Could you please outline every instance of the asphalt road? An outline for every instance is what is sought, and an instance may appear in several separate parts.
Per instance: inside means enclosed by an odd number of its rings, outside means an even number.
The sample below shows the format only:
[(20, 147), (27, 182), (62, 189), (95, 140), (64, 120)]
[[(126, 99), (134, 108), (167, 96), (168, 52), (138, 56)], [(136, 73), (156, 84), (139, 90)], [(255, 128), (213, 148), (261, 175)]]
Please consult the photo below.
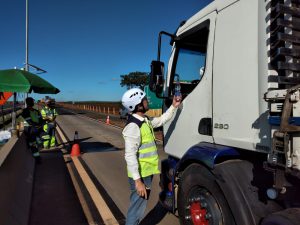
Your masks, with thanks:
[[(64, 109), (60, 109), (59, 115), (57, 121), (69, 140), (73, 140), (75, 131), (78, 131), (80, 142), (80, 149), (84, 152), (81, 156), (82, 158), (98, 181), (104, 188), (109, 196), (114, 202), (124, 216), (126, 216), (129, 203), (129, 189), (126, 168), (126, 164), (124, 158), (124, 144), (120, 128), (108, 125), (98, 120), (92, 119), (82, 113), (76, 114)], [(152, 190), (145, 215), (149, 215), (145, 221), (145, 224), (178, 225), (179, 221), (178, 218), (171, 214), (167, 213), (165, 214), (157, 205), (160, 189), (158, 183), (159, 177), (158, 175), (154, 177), (154, 179)], [(161, 144), (159, 144), (159, 151), (160, 159), (166, 158), (166, 154), (162, 150)], [(160, 221), (156, 223), (152, 221)], [(151, 214), (148, 213), (152, 210)]]

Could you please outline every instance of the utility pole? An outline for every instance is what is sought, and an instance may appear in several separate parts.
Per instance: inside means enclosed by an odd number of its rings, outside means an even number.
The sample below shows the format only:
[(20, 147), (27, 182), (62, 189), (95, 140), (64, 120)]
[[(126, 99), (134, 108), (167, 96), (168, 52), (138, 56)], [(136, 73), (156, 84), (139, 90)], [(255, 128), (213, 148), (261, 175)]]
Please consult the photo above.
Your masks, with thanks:
[[(25, 21), (26, 25), (26, 39), (25, 37), (26, 41), (26, 45), (25, 49), (26, 47), (25, 54), (25, 71), (29, 71), (28, 58), (28, 54), (29, 56), (28, 52), (29, 46), (28, 48), (29, 40), (28, 36), (29, 30), (29, 4), (28, 0), (26, 0), (26, 17)], [(25, 96), (24, 102), (24, 106), (27, 107), (25, 99), (28, 97), (28, 93), (26, 93)]]
[[(26, 1), (26, 17), (25, 21), (26, 25), (26, 47), (25, 66), (25, 70), (27, 71), (29, 70), (28, 63), (28, 27), (29, 23), (28, 12), (28, 0), (24, 0)], [(12, 120), (12, 130), (15, 136), (16, 124), (16, 114), (15, 110), (16, 96), (16, 92), (14, 92), (13, 97), (13, 103)], [(28, 97), (28, 93), (26, 93), (25, 96), (26, 99)], [(26, 108), (26, 102), (24, 98), (24, 104)]]
[(29, 27), (29, 17), (28, 13), (29, 9), (29, 5), (28, 0), (26, 0), (26, 49), (25, 64), (25, 70), (28, 71), (29, 71), (28, 58), (28, 43), (29, 45), (28, 35), (29, 31), (28, 33)]

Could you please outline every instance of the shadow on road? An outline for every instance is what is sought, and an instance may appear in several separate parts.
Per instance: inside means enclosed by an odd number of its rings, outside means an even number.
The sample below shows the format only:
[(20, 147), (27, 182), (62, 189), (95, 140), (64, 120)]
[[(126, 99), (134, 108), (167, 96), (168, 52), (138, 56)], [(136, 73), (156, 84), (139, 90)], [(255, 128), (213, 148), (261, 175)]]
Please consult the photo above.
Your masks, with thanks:
[[(75, 140), (70, 140), (70, 141), (63, 143), (62, 143), (59, 145), (67, 146), (67, 150), (69, 148), (72, 148), (72, 146), (75, 142)], [(82, 138), (76, 139), (76, 143), (79, 143), (81, 147), (82, 142), (83, 143), (85, 143), (83, 142), (90, 139), (93, 137), (85, 137), (87, 138)]]
[(85, 152), (106, 152), (115, 151), (119, 151), (120, 149), (115, 147), (115, 146), (107, 142), (80, 142), (80, 146), (82, 151)]
[(32, 197), (29, 225), (47, 225), (60, 224), (85, 225), (89, 224), (85, 216), (79, 201), (74, 187), (69, 173), (64, 161), (62, 152), (58, 149), (55, 149), (51, 151), (41, 153), (41, 161), (35, 165), (34, 179), (33, 177), (34, 183)]
[(64, 111), (60, 110), (59, 113), (59, 115), (76, 115), (76, 114), (69, 111)]
[(168, 212), (162, 205), (158, 202), (155, 206), (144, 218), (139, 224), (140, 225), (150, 225), (159, 224), (164, 217), (165, 217)]

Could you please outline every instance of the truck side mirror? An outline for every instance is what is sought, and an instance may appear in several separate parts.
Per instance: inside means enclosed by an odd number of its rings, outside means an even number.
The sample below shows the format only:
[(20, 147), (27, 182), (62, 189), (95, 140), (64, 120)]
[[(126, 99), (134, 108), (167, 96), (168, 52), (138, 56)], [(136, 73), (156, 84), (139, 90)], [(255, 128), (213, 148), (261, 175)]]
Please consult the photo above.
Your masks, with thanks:
[(164, 84), (164, 63), (160, 61), (152, 61), (151, 64), (151, 69), (149, 83), (149, 87), (151, 91), (156, 93), (156, 95), (158, 95), (162, 93)]

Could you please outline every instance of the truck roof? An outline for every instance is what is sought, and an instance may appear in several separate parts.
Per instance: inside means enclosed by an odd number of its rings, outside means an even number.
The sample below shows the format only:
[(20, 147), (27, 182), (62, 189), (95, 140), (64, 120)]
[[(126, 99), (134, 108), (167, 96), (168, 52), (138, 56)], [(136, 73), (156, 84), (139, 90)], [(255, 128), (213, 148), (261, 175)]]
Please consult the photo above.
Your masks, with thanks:
[(184, 32), (191, 27), (193, 27), (193, 24), (200, 19), (205, 16), (209, 14), (214, 11), (216, 11), (218, 12), (232, 4), (240, 0), (215, 0), (202, 9), (197, 13), (188, 19), (183, 26), (181, 26), (178, 30), (177, 35), (179, 35)]

